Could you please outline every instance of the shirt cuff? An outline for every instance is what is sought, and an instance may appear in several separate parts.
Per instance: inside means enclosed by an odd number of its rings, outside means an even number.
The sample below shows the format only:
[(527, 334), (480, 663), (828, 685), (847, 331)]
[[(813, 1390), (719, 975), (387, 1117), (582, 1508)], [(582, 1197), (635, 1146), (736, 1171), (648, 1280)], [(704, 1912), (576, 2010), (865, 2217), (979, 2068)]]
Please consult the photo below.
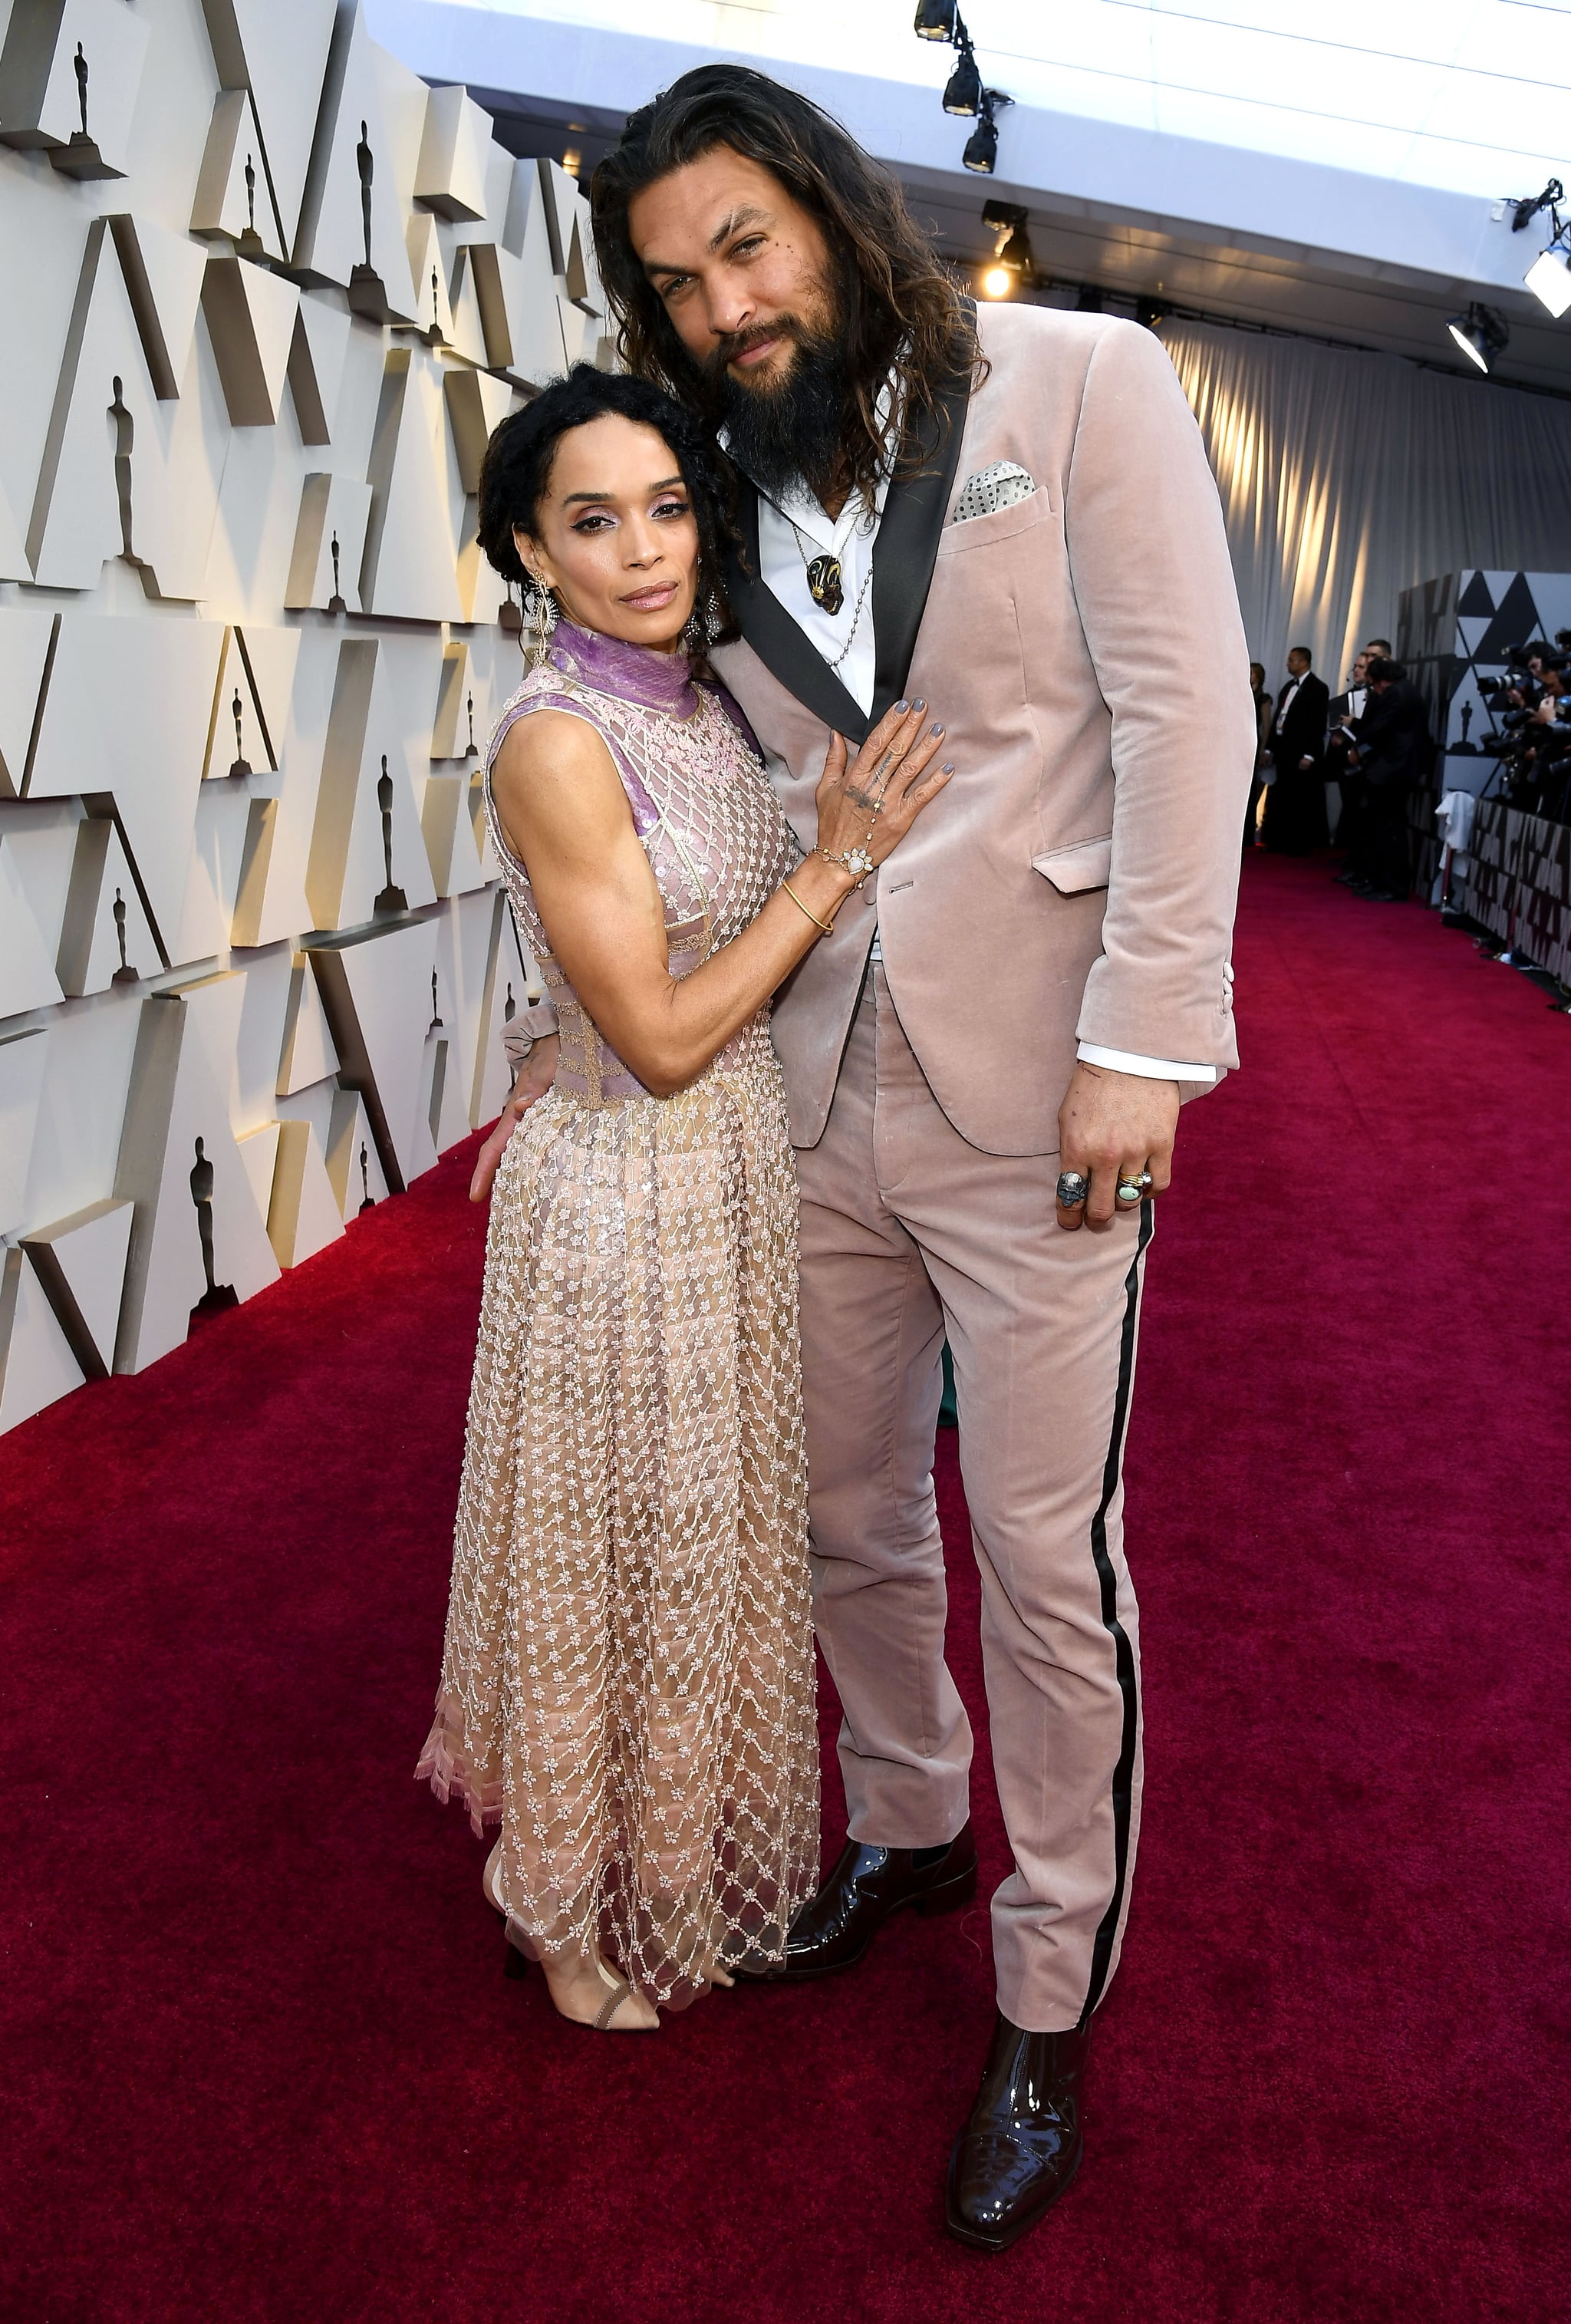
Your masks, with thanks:
[(1079, 1059), (1110, 1069), (1144, 1077), (1167, 1079), (1191, 1084), (1212, 1084), (1218, 1074), (1216, 1066), (1154, 1058), (1081, 1041), (1078, 1046)]

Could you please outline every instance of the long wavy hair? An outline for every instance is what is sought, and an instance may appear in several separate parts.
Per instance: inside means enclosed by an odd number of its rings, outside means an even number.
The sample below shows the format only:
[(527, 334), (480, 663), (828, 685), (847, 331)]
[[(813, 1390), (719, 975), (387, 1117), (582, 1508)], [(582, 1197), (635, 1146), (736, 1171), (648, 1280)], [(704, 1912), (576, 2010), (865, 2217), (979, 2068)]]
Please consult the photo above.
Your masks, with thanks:
[(734, 65), (695, 68), (629, 117), (621, 139), (594, 171), (590, 196), (601, 278), (618, 321), (620, 353), (629, 369), (691, 403), (706, 404), (705, 376), (680, 340), (632, 245), (629, 227), (629, 203), (646, 187), (721, 145), (768, 169), (821, 226), (836, 271), (848, 383), (842, 439), (846, 484), (870, 496), (888, 452), (876, 413), (880, 395), (893, 372), (901, 430), (896, 464), (908, 472), (919, 464), (939, 413), (938, 392), (953, 377), (984, 373), (972, 310), (912, 217), (896, 178), (866, 153), (838, 122), (809, 99), (760, 73)]

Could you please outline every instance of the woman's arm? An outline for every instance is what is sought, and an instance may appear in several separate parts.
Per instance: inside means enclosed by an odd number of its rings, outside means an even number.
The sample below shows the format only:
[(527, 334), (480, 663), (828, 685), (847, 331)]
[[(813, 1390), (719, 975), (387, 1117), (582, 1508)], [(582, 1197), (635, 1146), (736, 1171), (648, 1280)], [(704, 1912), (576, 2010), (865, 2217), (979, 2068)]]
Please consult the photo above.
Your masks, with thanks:
[[(790, 875), (791, 896), (780, 888), (745, 931), (684, 978), (670, 973), (663, 904), (608, 747), (591, 725), (569, 714), (541, 710), (510, 728), (492, 770), (492, 791), (509, 844), (528, 868), (534, 900), (555, 954), (593, 1021), (619, 1057), (654, 1095), (669, 1095), (691, 1083), (804, 957), (855, 882), (849, 872), (815, 853)], [(884, 861), (921, 809), (948, 780), (948, 769), (925, 773), (944, 730), (923, 725), (925, 705), (899, 706), (881, 721), (849, 770), (844, 741), (833, 737), (818, 793), (820, 844), (834, 853), (862, 844), (877, 864)]]

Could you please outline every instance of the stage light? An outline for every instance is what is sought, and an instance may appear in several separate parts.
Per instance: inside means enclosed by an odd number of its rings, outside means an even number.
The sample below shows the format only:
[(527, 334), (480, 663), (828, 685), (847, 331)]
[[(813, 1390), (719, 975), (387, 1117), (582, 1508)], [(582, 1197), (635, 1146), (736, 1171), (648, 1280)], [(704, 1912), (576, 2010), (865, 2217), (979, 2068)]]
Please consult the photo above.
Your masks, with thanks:
[(997, 300), (1006, 298), (1015, 287), (1015, 276), (1003, 265), (995, 263), (985, 271), (981, 278), (981, 289), (988, 298)]
[(1525, 286), (1530, 290), (1553, 317), (1558, 318), (1571, 308), (1571, 263), (1562, 244), (1551, 244), (1536, 259), (1524, 278)]
[(1027, 229), (1028, 213), (1024, 206), (991, 199), (983, 206), (982, 222), (995, 232), (995, 259), (997, 266), (1030, 282), (1034, 280), (1035, 262)]
[(1465, 315), (1450, 318), (1448, 327), (1456, 345), (1480, 371), (1488, 374), (1509, 342), (1509, 328), (1502, 315), (1478, 301), (1470, 304)]
[(978, 126), (966, 143), (962, 156), (963, 167), (976, 173), (992, 175), (996, 165), (997, 148), (997, 132), (991, 110), (984, 102)]
[(965, 146), (962, 157), (963, 166), (978, 174), (993, 174), (998, 151), (996, 109), (1014, 104), (1013, 98), (1002, 91), (986, 88), (980, 94), (978, 125)]
[(957, 9), (957, 0), (918, 0), (914, 28), (917, 36), (931, 41), (950, 41), (953, 35)]
[(979, 113), (982, 90), (979, 71), (969, 40), (962, 25), (957, 45), (963, 40), (960, 59), (944, 89), (942, 106), (947, 115), (973, 118)]

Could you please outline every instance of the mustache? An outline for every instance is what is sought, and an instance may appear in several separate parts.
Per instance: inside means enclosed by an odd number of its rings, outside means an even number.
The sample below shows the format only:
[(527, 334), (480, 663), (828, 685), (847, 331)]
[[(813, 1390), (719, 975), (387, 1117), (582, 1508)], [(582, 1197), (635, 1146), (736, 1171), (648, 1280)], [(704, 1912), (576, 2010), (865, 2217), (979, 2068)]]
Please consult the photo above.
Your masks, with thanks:
[(751, 348), (769, 341), (790, 340), (804, 349), (819, 345), (819, 335), (810, 331), (798, 317), (787, 314), (766, 323), (758, 323), (738, 332), (723, 335), (704, 360), (704, 369), (712, 386), (722, 385), (730, 367)]

